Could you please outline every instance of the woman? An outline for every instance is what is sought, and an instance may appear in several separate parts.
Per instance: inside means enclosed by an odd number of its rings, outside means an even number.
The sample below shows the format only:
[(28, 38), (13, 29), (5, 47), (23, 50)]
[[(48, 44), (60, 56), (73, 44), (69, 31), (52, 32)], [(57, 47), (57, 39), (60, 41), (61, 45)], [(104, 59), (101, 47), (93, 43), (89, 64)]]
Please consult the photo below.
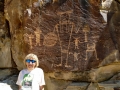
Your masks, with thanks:
[(39, 62), (38, 57), (34, 54), (29, 54), (25, 57), (24, 62), (25, 67), (26, 65), (26, 69), (21, 70), (19, 74), (18, 79), (16, 83), (18, 86), (19, 84), (19, 90), (42, 90), (45, 84), (44, 77), (44, 73), (42, 69), (40, 68), (36, 68), (39, 66)]

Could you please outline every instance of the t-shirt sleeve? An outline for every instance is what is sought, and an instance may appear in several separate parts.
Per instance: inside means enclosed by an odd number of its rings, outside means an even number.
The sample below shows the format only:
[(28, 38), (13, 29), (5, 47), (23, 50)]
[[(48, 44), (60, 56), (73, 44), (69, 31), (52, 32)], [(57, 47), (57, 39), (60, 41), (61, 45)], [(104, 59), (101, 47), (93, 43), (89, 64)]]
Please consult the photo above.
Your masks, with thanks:
[(22, 72), (21, 70), (18, 76), (18, 78), (16, 84), (18, 85), (22, 85)]

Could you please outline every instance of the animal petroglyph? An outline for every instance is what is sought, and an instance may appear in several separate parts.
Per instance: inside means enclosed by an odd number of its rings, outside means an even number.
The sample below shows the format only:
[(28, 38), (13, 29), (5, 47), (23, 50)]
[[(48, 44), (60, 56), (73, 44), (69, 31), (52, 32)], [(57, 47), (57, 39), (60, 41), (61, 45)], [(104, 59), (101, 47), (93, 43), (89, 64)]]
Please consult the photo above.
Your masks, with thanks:
[(78, 56), (80, 53), (75, 52), (73, 53), (71, 52), (68, 54), (72, 54), (74, 57), (74, 61), (78, 61)]

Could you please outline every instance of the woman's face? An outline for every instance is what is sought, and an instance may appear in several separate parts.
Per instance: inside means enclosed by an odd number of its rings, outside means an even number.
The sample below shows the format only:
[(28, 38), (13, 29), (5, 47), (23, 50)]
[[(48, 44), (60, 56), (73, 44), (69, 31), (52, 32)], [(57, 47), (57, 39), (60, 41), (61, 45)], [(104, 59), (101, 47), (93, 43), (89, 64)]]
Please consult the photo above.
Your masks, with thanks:
[(35, 68), (36, 64), (36, 60), (35, 60), (32, 58), (26, 60), (26, 65), (28, 70), (33, 70)]

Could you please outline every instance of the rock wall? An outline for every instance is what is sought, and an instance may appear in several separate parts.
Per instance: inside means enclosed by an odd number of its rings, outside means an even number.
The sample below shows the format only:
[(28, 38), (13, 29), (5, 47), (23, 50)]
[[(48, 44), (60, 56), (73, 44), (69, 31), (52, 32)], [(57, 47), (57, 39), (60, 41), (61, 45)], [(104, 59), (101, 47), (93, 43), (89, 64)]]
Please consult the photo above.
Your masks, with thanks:
[(4, 16), (4, 11), (3, 6), (4, 8), (4, 3), (2, 2), (0, 2), (0, 7), (1, 5), (0, 12), (0, 59), (1, 61), (0, 66), (1, 68), (5, 68), (12, 67), (11, 49), (10, 50), (11, 46), (11, 42), (9, 30), (9, 26), (7, 24), (6, 20)]
[[(43, 2), (43, 4), (42, 3), (43, 6), (36, 5), (42, 2), (30, 1), (25, 3), (24, 1), (14, 1), (14, 0), (10, 2), (6, 0), (5, 10), (5, 14), (6, 18), (9, 22), (10, 26), (10, 30), (12, 43), (12, 53), (14, 61), (19, 69), (23, 68), (22, 62), (24, 57), (27, 53), (34, 53), (38, 55), (41, 65), (39, 66), (45, 70), (45, 72), (49, 72), (58, 70), (69, 71), (82, 71), (95, 67), (100, 63), (103, 58), (109, 54), (107, 52), (106, 55), (102, 57), (98, 53), (99, 49), (97, 52), (96, 46), (99, 39), (102, 33), (105, 29), (105, 25), (103, 23), (103, 18), (100, 13), (99, 11), (99, 7), (97, 6), (101, 3), (97, 2), (88, 1), (74, 1), (68, 0), (60, 3), (56, 2)], [(92, 7), (89, 6), (90, 3)], [(95, 5), (96, 2), (98, 5)], [(12, 7), (17, 7), (15, 8)]]
[[(119, 7), (120, 5), (115, 1), (112, 2), (110, 9), (108, 12), (108, 22), (106, 23), (103, 17), (100, 13), (101, 0), (43, 0), (4, 0), (0, 0), (0, 19), (1, 17), (0, 26), (0, 61), (1, 59), (0, 68), (8, 69), (12, 68), (11, 72), (6, 74), (8, 76), (12, 75), (16, 73), (18, 76), (18, 71), (15, 69), (20, 70), (24, 68), (23, 63), (24, 57), (29, 53), (34, 53), (38, 56), (40, 63), (39, 67), (43, 69), (45, 73), (45, 77), (46, 83), (45, 90), (94, 90), (97, 86), (98, 90), (99, 90), (101, 86), (106, 87), (102, 84), (105, 80), (109, 87), (109, 80), (112, 82), (117, 79), (119, 82), (119, 70), (120, 72), (119, 65), (119, 43), (120, 45), (119, 38)], [(116, 84), (112, 88), (118, 87), (118, 83), (116, 80)], [(102, 89), (105, 90), (111, 90), (109, 89)], [(117, 74), (117, 77), (113, 76)], [(0, 77), (3, 78), (5, 77)], [(12, 79), (7, 79), (10, 80)], [(15, 83), (15, 78), (14, 83)]]

